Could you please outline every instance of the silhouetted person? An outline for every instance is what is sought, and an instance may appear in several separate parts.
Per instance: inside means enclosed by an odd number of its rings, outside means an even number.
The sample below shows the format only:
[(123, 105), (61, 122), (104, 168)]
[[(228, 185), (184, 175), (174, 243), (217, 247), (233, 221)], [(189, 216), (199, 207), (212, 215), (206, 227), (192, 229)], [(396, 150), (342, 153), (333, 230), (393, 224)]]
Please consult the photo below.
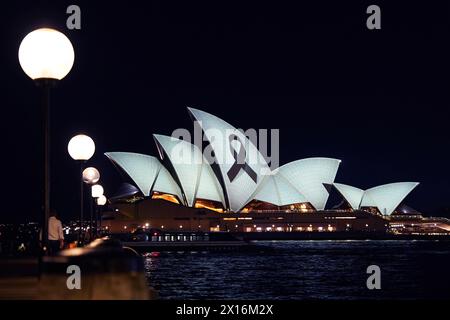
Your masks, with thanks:
[(48, 231), (49, 253), (50, 255), (54, 255), (64, 247), (64, 237), (62, 224), (56, 211), (51, 211), (48, 226)]

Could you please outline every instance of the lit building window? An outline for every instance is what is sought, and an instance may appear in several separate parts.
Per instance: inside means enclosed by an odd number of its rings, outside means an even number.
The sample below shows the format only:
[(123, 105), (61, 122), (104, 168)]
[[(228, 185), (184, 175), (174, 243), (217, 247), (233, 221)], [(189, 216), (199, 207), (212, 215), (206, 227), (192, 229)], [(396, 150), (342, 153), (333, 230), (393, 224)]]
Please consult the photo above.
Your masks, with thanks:
[(318, 231), (323, 231), (323, 227), (318, 227)]
[(257, 227), (256, 229), (259, 233), (260, 231), (261, 233), (262, 229), (261, 227)]
[(272, 231), (272, 227), (266, 227), (266, 231)]
[(276, 230), (279, 231), (283, 231), (283, 228), (281, 227), (277, 227)]

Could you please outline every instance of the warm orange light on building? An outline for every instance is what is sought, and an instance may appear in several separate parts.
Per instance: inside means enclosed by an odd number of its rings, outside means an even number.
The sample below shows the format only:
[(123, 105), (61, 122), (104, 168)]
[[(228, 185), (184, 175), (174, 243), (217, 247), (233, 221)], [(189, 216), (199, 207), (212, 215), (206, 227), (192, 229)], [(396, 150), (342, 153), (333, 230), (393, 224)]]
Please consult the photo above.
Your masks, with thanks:
[(223, 209), (218, 207), (213, 206), (213, 203), (200, 200), (197, 200), (195, 203), (194, 207), (197, 208), (202, 208), (217, 212), (222, 213), (223, 213)]
[(163, 194), (154, 192), (152, 196), (152, 199), (162, 199), (173, 203), (180, 204), (177, 198), (174, 196), (170, 194)]

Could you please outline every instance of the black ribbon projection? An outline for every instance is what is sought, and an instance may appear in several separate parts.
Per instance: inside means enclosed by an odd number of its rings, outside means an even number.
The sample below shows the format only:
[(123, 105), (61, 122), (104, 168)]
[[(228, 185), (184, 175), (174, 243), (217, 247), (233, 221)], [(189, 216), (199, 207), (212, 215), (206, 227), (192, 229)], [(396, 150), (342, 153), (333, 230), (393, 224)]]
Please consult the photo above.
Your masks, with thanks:
[[(235, 161), (232, 166), (227, 173), (230, 182), (233, 182), (240, 170), (244, 170), (256, 184), (257, 182), (257, 174), (246, 162), (246, 151), (242, 142), (235, 134), (229, 135), (229, 142), (230, 150), (232, 154)], [(232, 146), (232, 141), (238, 141), (240, 145), (239, 152)]]

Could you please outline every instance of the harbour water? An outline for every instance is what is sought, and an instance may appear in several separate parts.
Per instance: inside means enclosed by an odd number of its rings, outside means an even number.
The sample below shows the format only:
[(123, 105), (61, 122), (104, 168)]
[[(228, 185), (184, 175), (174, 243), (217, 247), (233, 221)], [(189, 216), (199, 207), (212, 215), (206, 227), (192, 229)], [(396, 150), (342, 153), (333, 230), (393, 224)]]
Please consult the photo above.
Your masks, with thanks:
[[(279, 299), (283, 300), (312, 299), (335, 299), (344, 300), (367, 299), (450, 299), (450, 241), (357, 241), (333, 240), (331, 241), (265, 241), (257, 242), (263, 249), (250, 252), (166, 252), (145, 254), (145, 263), (147, 278), (150, 285), (158, 291), (161, 299)], [(370, 274), (366, 273), (368, 265), (378, 265), (381, 270), (381, 290), (367, 290), (366, 281)]]

